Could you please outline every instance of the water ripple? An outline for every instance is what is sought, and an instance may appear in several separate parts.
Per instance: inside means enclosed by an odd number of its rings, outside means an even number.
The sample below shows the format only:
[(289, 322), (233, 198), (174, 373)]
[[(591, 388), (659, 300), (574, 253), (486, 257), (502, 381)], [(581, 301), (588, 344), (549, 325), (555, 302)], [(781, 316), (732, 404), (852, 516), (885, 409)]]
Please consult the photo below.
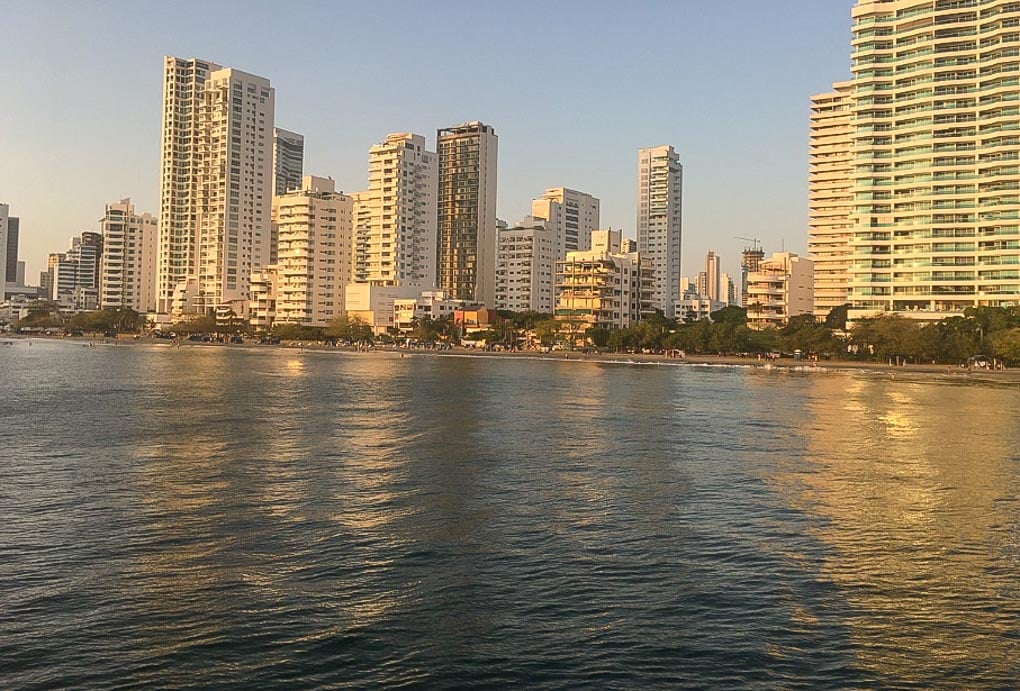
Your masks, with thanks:
[(1020, 518), (1020, 437), (1011, 417), (1019, 395), (1012, 390), (892, 381), (850, 373), (786, 376), (728, 368), (649, 367), (477, 358), (401, 358), (224, 348), (79, 348), (39, 340), (32, 348), (8, 348), (0, 368), (0, 677), (11, 688), (427, 687), (642, 688), (854, 688), (1011, 687), (1020, 676)]

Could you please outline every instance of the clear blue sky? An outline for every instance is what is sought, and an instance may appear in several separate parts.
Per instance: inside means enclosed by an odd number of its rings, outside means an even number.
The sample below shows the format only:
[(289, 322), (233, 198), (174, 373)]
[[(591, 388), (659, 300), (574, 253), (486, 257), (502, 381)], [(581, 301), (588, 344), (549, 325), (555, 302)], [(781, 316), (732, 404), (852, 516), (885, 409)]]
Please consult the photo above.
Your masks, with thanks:
[(549, 186), (568, 186), (594, 194), (602, 201), (602, 224), (634, 233), (636, 150), (643, 146), (674, 144), (685, 167), (683, 263), (685, 274), (697, 273), (709, 248), (722, 254), (723, 270), (736, 271), (742, 235), (763, 238), (767, 250), (805, 250), (808, 98), (849, 75), (850, 0), (674, 0), (666, 2), (537, 1), (183, 2), (46, 1), (0, 0), (0, 197), (22, 221), (22, 259), (28, 260), (29, 282), (34, 284), (49, 252), (65, 250), (70, 235), (95, 227), (106, 203), (129, 195), (140, 210), (158, 212), (162, 56), (201, 57), (270, 78), (276, 90), (277, 125), (306, 135), (306, 173), (334, 177), (342, 190), (358, 191), (367, 185), (367, 149), (391, 131), (415, 131), (434, 143), (436, 128), (476, 119), (492, 124), (500, 137), (498, 216), (512, 223), (530, 212), (530, 201)]

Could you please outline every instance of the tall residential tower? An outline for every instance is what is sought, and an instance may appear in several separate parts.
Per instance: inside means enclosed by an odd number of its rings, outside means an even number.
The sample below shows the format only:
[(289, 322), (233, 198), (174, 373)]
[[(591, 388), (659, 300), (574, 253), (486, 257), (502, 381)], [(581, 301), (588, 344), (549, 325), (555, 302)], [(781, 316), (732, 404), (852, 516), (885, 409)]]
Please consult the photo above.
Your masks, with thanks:
[(200, 106), (205, 82), (211, 72), (221, 68), (217, 64), (196, 58), (184, 59), (168, 56), (164, 62), (161, 156), (160, 222), (157, 274), (157, 311), (169, 313), (175, 288), (194, 273), (197, 262), (197, 201), (199, 181), (201, 129), (199, 123)]
[[(852, 79), (843, 92), (849, 103), (853, 201), (849, 214), (851, 238), (847, 272), (851, 319), (881, 312), (894, 312), (920, 319), (937, 320), (971, 307), (1020, 305), (1020, 168), (1017, 163), (1020, 132), (1017, 115), (1020, 87), (1016, 75), (1020, 68), (1020, 5), (1013, 0), (859, 0), (852, 11)], [(819, 235), (818, 194), (812, 198), (812, 233)], [(826, 117), (837, 132), (843, 111)], [(832, 160), (835, 168), (843, 167), (837, 151)], [(837, 185), (838, 199), (847, 196)], [(821, 113), (811, 123), (821, 123)]]
[(382, 143), (372, 146), (369, 152), (369, 186), (367, 191), (354, 196), (354, 229), (353, 278), (355, 282), (389, 286), (414, 285), (423, 290), (432, 290), (436, 284), (437, 210), (437, 154), (427, 150), (424, 136), (397, 132), (388, 136)]
[(638, 155), (638, 196), (637, 235), (638, 249), (642, 257), (650, 260), (654, 273), (654, 289), (652, 295), (652, 306), (668, 315), (673, 314), (676, 302), (680, 299), (681, 224), (682, 214), (682, 169), (678, 155), (671, 145), (640, 149)]
[(274, 177), (273, 158), (274, 106), (275, 93), (267, 79), (230, 68), (223, 68), (207, 61), (167, 57), (165, 63), (164, 92), (163, 149), (157, 308), (179, 318), (189, 314), (202, 314), (229, 308), (242, 315), (246, 310), (250, 272), (268, 264), (271, 258), (270, 211)]
[(437, 131), (438, 165), (438, 244), (437, 283), (439, 288), (455, 299), (468, 300), (491, 307), (495, 300), (496, 266), (496, 187), (498, 139), (493, 127), (476, 121)]
[(850, 215), (853, 208), (854, 194), (853, 188), (854, 164), (851, 152), (852, 114), (852, 88), (849, 82), (835, 83), (832, 92), (816, 95), (811, 100), (809, 156), (809, 220), (808, 251), (814, 262), (814, 313), (817, 318), (824, 318), (832, 309), (849, 302), (849, 272), (851, 261), (851, 236)]

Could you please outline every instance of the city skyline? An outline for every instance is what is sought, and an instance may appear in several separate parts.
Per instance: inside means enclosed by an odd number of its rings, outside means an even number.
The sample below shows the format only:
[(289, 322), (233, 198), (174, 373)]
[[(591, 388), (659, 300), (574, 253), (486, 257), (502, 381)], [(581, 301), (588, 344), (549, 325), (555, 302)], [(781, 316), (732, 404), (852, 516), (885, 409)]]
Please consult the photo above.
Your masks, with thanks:
[[(99, 8), (68, 5), (55, 18), (32, 7), (12, 5), (4, 14), (13, 29), (0, 57), (20, 68), (6, 79), (6, 108), (0, 130), (0, 148), (13, 163), (0, 169), (0, 196), (22, 220), (22, 253), (31, 279), (44, 267), (46, 255), (81, 230), (94, 228), (106, 202), (130, 196), (140, 212), (158, 212), (160, 69), (164, 55), (205, 58), (268, 78), (277, 90), (277, 124), (305, 136), (306, 174), (332, 176), (346, 193), (364, 188), (364, 152), (393, 131), (425, 132), (430, 149), (435, 128), (477, 119), (493, 125), (500, 136), (498, 217), (514, 224), (547, 187), (564, 185), (602, 199), (602, 225), (636, 236), (633, 155), (638, 148), (672, 143), (685, 167), (683, 273), (693, 273), (707, 249), (715, 249), (733, 274), (744, 235), (762, 238), (770, 249), (805, 249), (807, 129), (810, 95), (824, 90), (836, 75), (848, 74), (849, 1), (834, 3), (794, 2), (778, 9), (744, 1), (713, 8), (649, 4), (619, 12), (596, 6), (547, 8), (527, 3), (509, 8), (463, 8), (455, 21), (442, 11), (399, 4), (331, 7), (306, 2), (303, 14), (319, 13), (324, 21), (301, 26), (300, 50), (293, 50), (294, 30), (285, 28), (259, 41), (250, 41), (250, 27), (279, 24), (265, 7), (235, 16), (236, 32), (216, 32), (211, 21), (196, 25), (173, 13), (118, 4)], [(371, 55), (371, 70), (362, 70), (365, 38), (349, 32), (342, 43), (319, 41), (330, 17), (373, 28), (390, 16), (401, 17), (393, 29), (406, 43)], [(532, 40), (527, 56), (513, 50), (513, 40), (501, 51), (468, 28), (476, 25), (504, 33), (526, 28)], [(101, 45), (106, 32), (149, 22), (161, 28), (158, 38), (139, 32), (118, 33), (117, 50)], [(76, 76), (59, 90), (60, 99), (83, 104), (73, 115), (39, 84), (67, 73)], [(332, 77), (308, 79), (308, 64), (320, 65), (328, 57), (338, 62)], [(67, 190), (57, 208), (41, 190), (40, 178)], [(661, 39), (649, 39), (640, 29), (653, 24), (675, 30)], [(662, 65), (677, 67), (657, 94), (646, 89), (660, 80)], [(768, 27), (792, 33), (787, 45), (776, 48)], [(400, 76), (405, 88), (389, 93), (386, 71)], [(131, 98), (95, 98), (114, 89)], [(457, 56), (475, 50), (471, 64), (461, 65)], [(461, 77), (473, 84), (469, 90), (455, 86)], [(463, 40), (456, 52), (449, 47), (454, 36)], [(202, 11), (218, 17), (229, 9)], [(542, 27), (530, 22), (541, 11)], [(458, 80), (444, 80), (457, 67)]]

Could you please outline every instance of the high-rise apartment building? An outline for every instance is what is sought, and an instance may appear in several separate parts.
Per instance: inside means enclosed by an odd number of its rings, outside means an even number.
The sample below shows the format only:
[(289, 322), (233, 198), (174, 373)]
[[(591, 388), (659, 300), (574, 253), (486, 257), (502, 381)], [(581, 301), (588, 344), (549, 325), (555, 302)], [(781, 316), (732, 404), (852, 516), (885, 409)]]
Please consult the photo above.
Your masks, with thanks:
[(100, 261), (99, 304), (101, 308), (126, 308), (141, 312), (155, 311), (156, 305), (156, 279), (158, 222), (150, 213), (137, 214), (129, 197), (106, 205), (104, 216), (98, 221), (103, 238), (103, 249)]
[(427, 150), (424, 136), (397, 132), (388, 136), (382, 143), (372, 146), (369, 153), (369, 184), (367, 192), (355, 194), (353, 276), (355, 282), (387, 286), (416, 286), (423, 290), (432, 290), (436, 283), (437, 233), (437, 154)]
[(345, 314), (344, 291), (351, 278), (352, 221), (353, 201), (350, 196), (336, 191), (333, 179), (305, 175), (300, 188), (273, 197), (272, 218), (279, 240), (278, 263), (253, 271), (251, 278), (252, 291), (251, 324), (265, 329), (275, 323), (289, 323), (310, 326), (326, 326)]
[(717, 254), (713, 251), (708, 251), (705, 262), (706, 286), (703, 296), (715, 301), (725, 301), (721, 280), (720, 262)]
[(682, 207), (682, 169), (678, 155), (671, 145), (639, 149), (638, 156), (637, 243), (640, 254), (651, 261), (654, 268), (654, 281), (653, 306), (667, 314), (672, 314), (676, 303), (680, 298)]
[[(0, 267), (0, 292), (3, 292), (3, 287), (8, 280), (7, 275), (10, 271), (8, 257), (9, 252), (8, 247), (11, 219), (9, 215), (9, 204), (0, 203), (0, 247), (4, 248), (5, 252), (4, 261)], [(4, 297), (0, 294), (0, 298)]]
[(249, 296), (248, 280), (252, 272), (268, 264), (271, 258), (271, 211), (273, 176), (274, 91), (267, 79), (230, 68), (224, 68), (210, 73), (203, 89), (200, 122), (201, 131), (198, 200), (198, 243), (197, 284), (194, 299), (194, 312), (202, 314), (228, 307), (240, 316), (246, 313)]
[(851, 153), (852, 115), (852, 85), (848, 81), (834, 84), (832, 92), (816, 95), (811, 98), (808, 189), (809, 210), (808, 252), (814, 263), (814, 315), (821, 319), (832, 309), (849, 301), (849, 272), (851, 261), (851, 213), (854, 202), (854, 161)]
[(205, 61), (167, 57), (165, 63), (163, 135), (163, 180), (161, 195), (158, 307), (179, 318), (189, 313), (207, 313), (228, 308), (243, 314), (247, 309), (249, 277), (253, 270), (268, 264), (271, 258), (270, 210), (274, 177), (273, 161), (274, 91), (267, 79)]
[(849, 271), (851, 319), (881, 312), (895, 312), (922, 319), (938, 319), (974, 306), (1010, 306), (1020, 304), (1020, 169), (1016, 161), (1020, 138), (1016, 105), (1020, 92), (1015, 73), (1020, 67), (1019, 5), (1013, 0), (859, 0), (853, 9), (852, 76), (849, 86), (853, 193)]
[(496, 243), (496, 185), (498, 137), (491, 126), (477, 121), (437, 131), (437, 148), (439, 163), (438, 194), (438, 239), (437, 286), (454, 299), (468, 300), (489, 306), (493, 305), (495, 297)]
[(4, 273), (0, 275), (0, 287), (7, 283), (22, 286), (24, 281), (23, 276), (19, 279), (19, 263), (18, 258), (19, 254), (20, 222), (19, 217), (9, 216), (9, 207), (5, 204), (0, 204), (0, 248), (6, 249)]
[(586, 193), (564, 187), (548, 188), (539, 199), (533, 200), (531, 216), (546, 220), (545, 227), (554, 234), (557, 260), (563, 260), (569, 251), (585, 251), (591, 248), (591, 233), (600, 226), (600, 200)]
[(514, 226), (499, 228), (498, 235), (495, 308), (516, 311), (533, 311), (548, 313), (553, 312), (555, 263), (557, 259), (556, 234), (546, 226), (547, 221), (543, 218), (527, 217)]
[(280, 195), (292, 190), (301, 189), (303, 176), (304, 140), (303, 135), (279, 128), (274, 126), (273, 133), (273, 195)]
[(200, 110), (205, 82), (211, 72), (221, 69), (217, 64), (196, 58), (184, 59), (168, 56), (164, 62), (161, 156), (160, 220), (157, 277), (157, 311), (164, 313), (169, 312), (176, 287), (194, 273), (197, 266), (197, 242), (198, 198), (201, 140), (205, 135), (200, 127)]

